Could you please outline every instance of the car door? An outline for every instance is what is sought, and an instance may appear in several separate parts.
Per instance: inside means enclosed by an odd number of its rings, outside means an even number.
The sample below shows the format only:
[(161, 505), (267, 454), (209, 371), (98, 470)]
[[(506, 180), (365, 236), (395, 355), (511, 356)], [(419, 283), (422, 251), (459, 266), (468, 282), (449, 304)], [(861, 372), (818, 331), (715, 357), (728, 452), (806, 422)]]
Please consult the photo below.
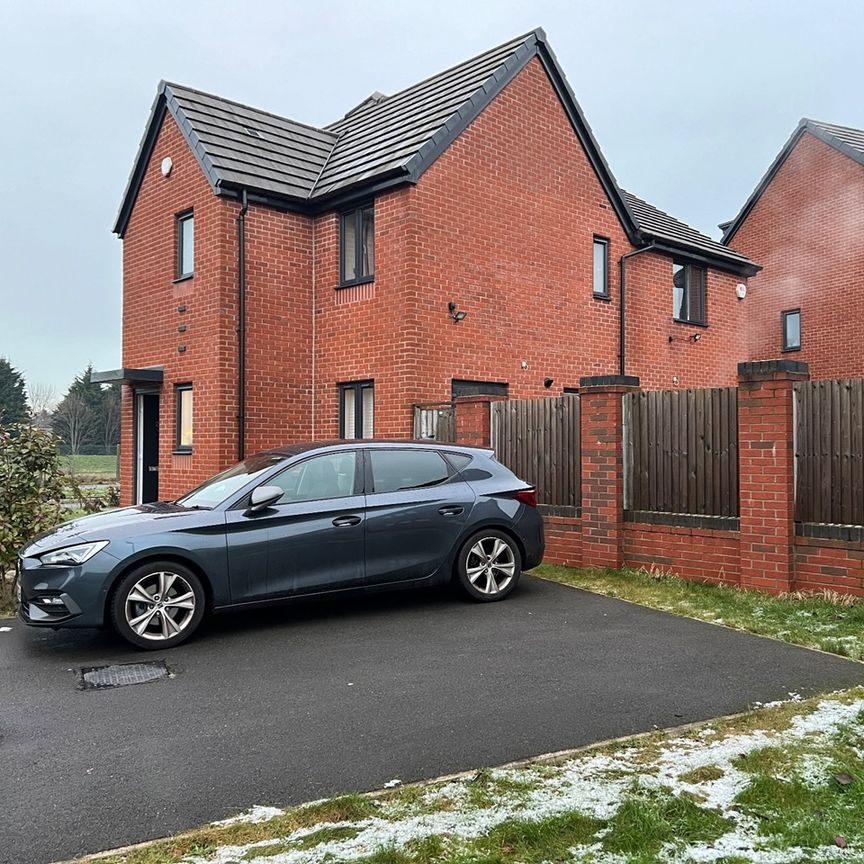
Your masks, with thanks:
[(362, 493), (362, 459), (359, 450), (353, 449), (314, 455), (295, 463), (264, 483), (281, 487), (284, 494), (275, 504), (256, 513), (239, 509), (228, 514), (229, 569), (233, 602), (362, 586), (364, 579), (364, 499)]
[(401, 448), (395, 449), (371, 448), (366, 451), (367, 468), (366, 525), (366, 580), (368, 585), (423, 579), (436, 573), (448, 559), (454, 545), (462, 534), (475, 500), (472, 488), (456, 474), (439, 452), (430, 448), (419, 449)]

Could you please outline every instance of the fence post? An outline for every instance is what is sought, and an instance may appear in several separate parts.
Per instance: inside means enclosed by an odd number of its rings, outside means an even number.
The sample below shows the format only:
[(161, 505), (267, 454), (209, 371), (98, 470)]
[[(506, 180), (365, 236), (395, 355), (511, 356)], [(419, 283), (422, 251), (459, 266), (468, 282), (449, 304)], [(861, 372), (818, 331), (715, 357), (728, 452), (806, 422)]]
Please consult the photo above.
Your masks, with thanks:
[(794, 473), (795, 466), (793, 398), (793, 382), (810, 379), (807, 363), (787, 360), (766, 360), (738, 364), (739, 385), (738, 404), (741, 586), (776, 593), (789, 592), (793, 579), (794, 516), (795, 502)]
[(501, 396), (484, 395), (458, 397), (454, 400), (455, 416), (455, 443), (467, 446), (484, 447), (489, 447), (491, 443), (491, 413), (490, 404), (505, 398)]
[(624, 464), (623, 395), (639, 389), (639, 378), (634, 376), (605, 375), (580, 378), (581, 422), (582, 529), (583, 565), (619, 569), (623, 564), (622, 546), (622, 531), (624, 504)]

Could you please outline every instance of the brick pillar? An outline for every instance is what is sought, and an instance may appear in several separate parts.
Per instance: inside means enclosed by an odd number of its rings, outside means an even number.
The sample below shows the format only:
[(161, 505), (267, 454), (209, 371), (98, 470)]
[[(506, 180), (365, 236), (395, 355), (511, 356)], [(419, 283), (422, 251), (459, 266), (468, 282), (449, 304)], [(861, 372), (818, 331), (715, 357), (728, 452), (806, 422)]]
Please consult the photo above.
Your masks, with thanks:
[(639, 378), (634, 376), (607, 375), (580, 378), (582, 521), (583, 565), (619, 569), (623, 564), (622, 546), (622, 529), (624, 504), (623, 395), (639, 389)]
[(793, 580), (794, 508), (794, 450), (793, 385), (795, 381), (810, 379), (807, 363), (787, 360), (769, 360), (738, 364), (739, 384), (738, 395), (741, 583), (742, 587), (778, 593), (789, 591)]
[(489, 447), (491, 442), (491, 418), (490, 403), (500, 401), (505, 397), (487, 395), (471, 396), (457, 397), (455, 401), (455, 417), (456, 443), (467, 446), (484, 447)]

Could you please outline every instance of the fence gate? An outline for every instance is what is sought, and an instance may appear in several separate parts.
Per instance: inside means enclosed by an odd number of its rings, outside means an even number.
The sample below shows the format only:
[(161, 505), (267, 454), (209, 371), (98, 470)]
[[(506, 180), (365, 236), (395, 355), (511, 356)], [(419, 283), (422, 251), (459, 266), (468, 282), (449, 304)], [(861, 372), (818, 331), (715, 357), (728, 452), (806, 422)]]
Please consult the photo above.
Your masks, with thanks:
[(625, 448), (625, 508), (629, 510), (734, 517), (739, 515), (737, 388), (660, 391), (644, 391), (624, 395)]
[(796, 521), (848, 525), (864, 525), (864, 378), (800, 382), (794, 384), (795, 405)]
[(413, 436), (415, 440), (430, 440), (448, 443), (454, 443), (456, 439), (455, 432), (455, 408), (452, 402), (420, 405), (414, 405), (414, 427)]
[(581, 504), (580, 404), (578, 394), (527, 400), (510, 400), (491, 403), (491, 442), (499, 461), (537, 489), (538, 503), (560, 507), (578, 508)]

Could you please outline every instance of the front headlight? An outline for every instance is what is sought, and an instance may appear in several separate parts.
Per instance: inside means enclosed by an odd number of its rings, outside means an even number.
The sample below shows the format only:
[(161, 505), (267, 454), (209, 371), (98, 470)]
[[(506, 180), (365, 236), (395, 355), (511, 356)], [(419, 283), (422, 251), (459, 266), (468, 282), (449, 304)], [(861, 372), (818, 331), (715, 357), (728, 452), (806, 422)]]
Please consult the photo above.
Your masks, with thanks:
[(84, 563), (108, 545), (109, 541), (97, 541), (67, 547), (49, 552), (39, 556), (39, 560), (45, 565), (61, 565), (72, 566)]

